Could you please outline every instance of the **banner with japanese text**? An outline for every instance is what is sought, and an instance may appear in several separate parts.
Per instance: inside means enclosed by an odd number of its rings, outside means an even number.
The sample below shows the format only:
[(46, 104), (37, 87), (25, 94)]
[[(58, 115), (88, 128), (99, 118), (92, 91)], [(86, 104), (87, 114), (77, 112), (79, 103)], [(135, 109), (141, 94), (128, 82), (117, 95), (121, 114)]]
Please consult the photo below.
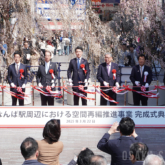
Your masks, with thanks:
[(108, 106), (104, 107), (79, 107), (73, 106), (75, 107), (0, 107), (0, 127), (3, 128), (22, 128), (20, 127), (27, 128), (41, 128), (45, 125), (48, 120), (53, 119), (60, 119), (61, 127), (70, 128), (102, 128), (109, 127), (116, 121), (120, 121), (124, 117), (129, 117), (133, 119), (137, 127), (165, 127), (165, 108), (161, 107), (112, 107)]

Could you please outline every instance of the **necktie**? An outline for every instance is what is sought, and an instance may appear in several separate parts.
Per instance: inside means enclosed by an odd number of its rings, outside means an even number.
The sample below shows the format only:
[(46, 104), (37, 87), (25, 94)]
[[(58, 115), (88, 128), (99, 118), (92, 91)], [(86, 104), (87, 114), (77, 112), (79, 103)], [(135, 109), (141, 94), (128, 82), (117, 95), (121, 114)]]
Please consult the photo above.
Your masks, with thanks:
[(80, 59), (78, 57), (77, 64), (78, 70), (80, 66)]
[(142, 65), (141, 67), (141, 78), (142, 76)]
[(110, 70), (109, 67), (111, 66), (109, 65), (107, 65), (107, 69), (108, 77), (110, 73), (109, 74)]
[(17, 63), (17, 70), (16, 71), (18, 75), (18, 71), (19, 67)]

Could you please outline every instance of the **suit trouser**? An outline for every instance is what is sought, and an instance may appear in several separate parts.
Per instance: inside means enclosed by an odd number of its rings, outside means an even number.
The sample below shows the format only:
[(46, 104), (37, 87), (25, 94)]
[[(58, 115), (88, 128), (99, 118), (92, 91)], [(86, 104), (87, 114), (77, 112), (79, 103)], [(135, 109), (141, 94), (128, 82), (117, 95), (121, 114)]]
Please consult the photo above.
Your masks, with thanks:
[(147, 106), (148, 98), (141, 95), (135, 92), (133, 92), (133, 97), (134, 105), (136, 106), (140, 106), (140, 100), (142, 104), (142, 106)]
[[(114, 100), (116, 101), (116, 93), (115, 93), (111, 90), (110, 90), (105, 93), (105, 94), (109, 96)], [(102, 106), (107, 105), (107, 100), (103, 97), (101, 95), (100, 104)], [(116, 103), (110, 102), (111, 107), (112, 105), (116, 105)], [(103, 90), (103, 92), (104, 92), (104, 91)]]
[[(17, 98), (12, 96), (12, 106), (16, 106), (17, 104)], [(18, 99), (19, 101), (19, 106), (24, 106), (24, 99)], [(22, 88), (22, 91), (25, 92), (25, 89)], [(21, 93), (13, 91), (18, 94), (22, 94)]]
[(52, 106), (50, 105), (54, 106), (54, 97), (50, 96), (45, 96), (42, 94), (40, 94), (41, 98), (41, 105), (44, 106), (48, 106), (46, 105)]
[[(74, 105), (79, 105), (79, 97), (75, 95), (74, 96)], [(73, 91), (80, 93), (86, 96), (87, 96), (87, 93), (82, 92), (82, 91), (77, 88), (73, 88)], [(82, 105), (85, 106), (87, 105), (87, 100), (82, 98), (81, 97), (82, 103)]]

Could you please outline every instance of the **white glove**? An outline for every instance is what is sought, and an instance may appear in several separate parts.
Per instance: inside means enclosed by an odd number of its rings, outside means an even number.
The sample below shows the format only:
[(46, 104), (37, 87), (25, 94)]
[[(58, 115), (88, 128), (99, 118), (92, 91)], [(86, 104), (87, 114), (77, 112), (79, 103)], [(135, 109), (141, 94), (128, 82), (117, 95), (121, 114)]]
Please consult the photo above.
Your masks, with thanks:
[(13, 83), (10, 84), (12, 88), (15, 88), (17, 86)]
[(69, 86), (73, 86), (72, 81), (72, 79), (67, 80), (69, 81)]
[(106, 86), (109, 87), (109, 83), (108, 83), (104, 81), (103, 83), (105, 87)]
[(51, 87), (54, 88), (55, 86), (54, 82)]
[(38, 84), (39, 88), (43, 88), (42, 84), (40, 83)]
[(135, 81), (136, 86), (140, 86), (140, 82), (139, 81)]
[(68, 83), (72, 83), (72, 79), (67, 80), (70, 82)]
[(84, 81), (85, 83), (85, 87), (89, 86), (88, 85), (88, 82), (86, 78)]
[(25, 88), (26, 85), (24, 84), (23, 83), (22, 88)]
[(146, 82), (145, 87), (148, 88), (149, 86), (148, 82), (147, 84)]
[(117, 81), (116, 84), (117, 90), (120, 86), (118, 82)]

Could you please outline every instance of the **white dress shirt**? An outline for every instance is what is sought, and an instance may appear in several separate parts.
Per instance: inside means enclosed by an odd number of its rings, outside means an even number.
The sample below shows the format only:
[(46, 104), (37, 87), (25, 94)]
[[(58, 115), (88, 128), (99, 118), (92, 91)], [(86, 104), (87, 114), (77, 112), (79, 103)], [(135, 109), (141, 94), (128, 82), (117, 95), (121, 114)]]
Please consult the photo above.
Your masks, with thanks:
[(81, 63), (81, 61), (82, 57), (78, 58), (77, 56), (77, 62), (79, 58), (79, 63)]
[[(20, 63), (19, 61), (19, 63), (15, 63), (15, 69), (17, 73), (17, 68), (18, 68), (18, 72), (19, 74)], [(18, 66), (19, 67), (17, 67), (17, 66)]]
[[(111, 62), (108, 64), (106, 64), (107, 70), (107, 72), (110, 74), (107, 76), (110, 76), (111, 66)], [(109, 69), (108, 67), (109, 65)]]
[(47, 75), (49, 68), (50, 64), (50, 60), (49, 62), (45, 62), (45, 71)]
[(138, 65), (140, 66), (140, 72), (142, 78), (144, 68), (144, 64), (143, 66)]

